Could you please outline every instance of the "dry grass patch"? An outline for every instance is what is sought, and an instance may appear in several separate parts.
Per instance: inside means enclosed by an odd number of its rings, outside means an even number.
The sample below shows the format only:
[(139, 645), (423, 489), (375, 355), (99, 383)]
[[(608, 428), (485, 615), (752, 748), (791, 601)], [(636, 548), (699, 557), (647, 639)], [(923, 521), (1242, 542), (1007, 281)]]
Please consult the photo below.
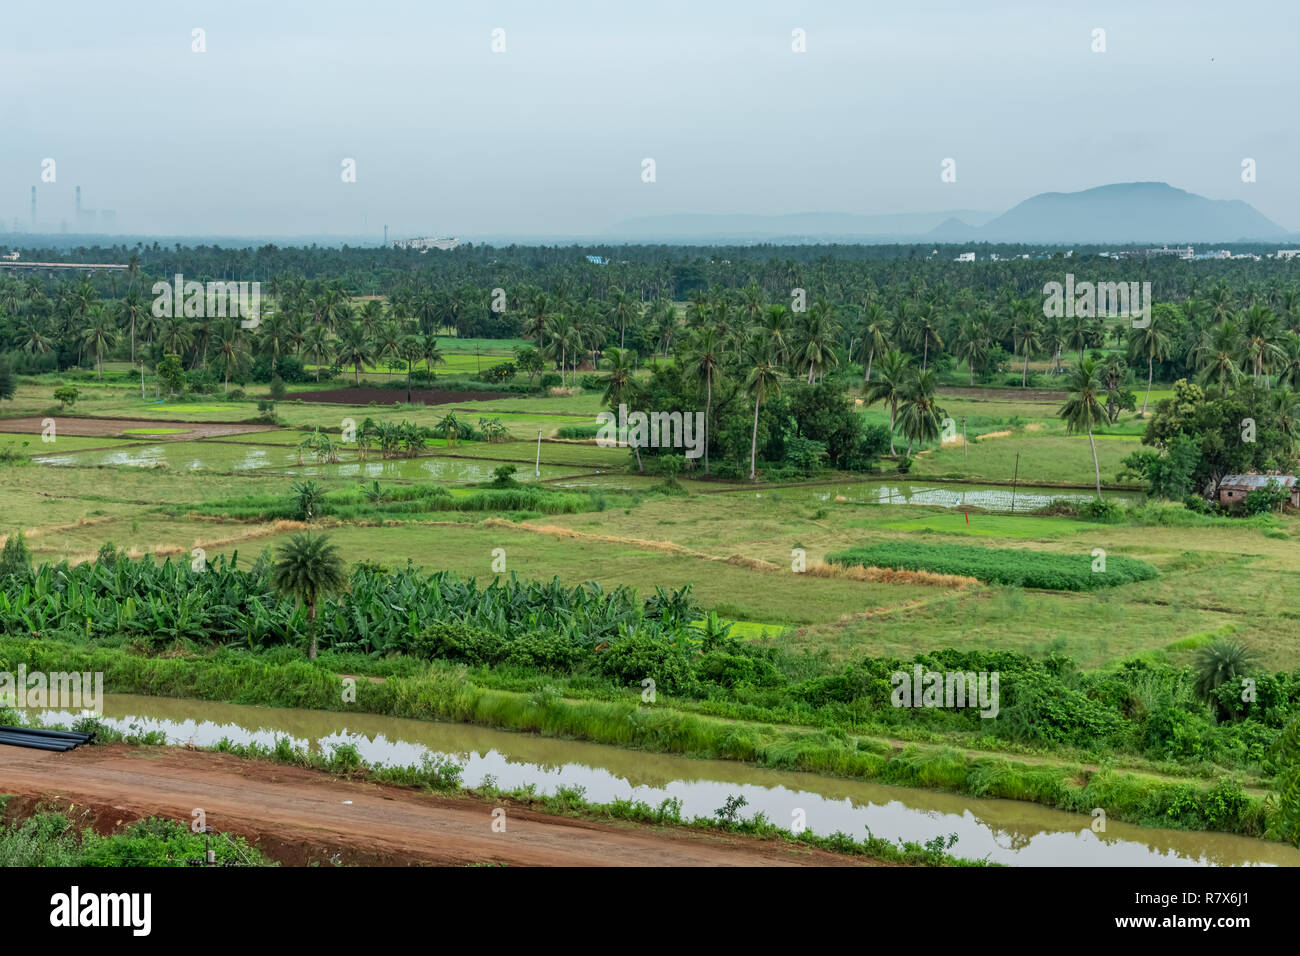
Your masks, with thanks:
[(961, 590), (980, 584), (974, 577), (942, 574), (925, 571), (896, 570), (886, 568), (819, 564), (807, 569), (806, 573), (816, 577), (849, 579), (877, 583), (923, 585)]

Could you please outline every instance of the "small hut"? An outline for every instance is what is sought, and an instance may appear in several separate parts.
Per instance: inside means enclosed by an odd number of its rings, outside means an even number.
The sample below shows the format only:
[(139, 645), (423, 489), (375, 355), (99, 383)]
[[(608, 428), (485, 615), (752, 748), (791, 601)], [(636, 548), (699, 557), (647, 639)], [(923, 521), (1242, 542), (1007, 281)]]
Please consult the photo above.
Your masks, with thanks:
[(1295, 476), (1276, 474), (1235, 474), (1224, 477), (1219, 486), (1218, 495), (1220, 505), (1227, 507), (1241, 504), (1250, 492), (1266, 487), (1271, 480), (1289, 491), (1291, 506), (1300, 508), (1300, 484)]

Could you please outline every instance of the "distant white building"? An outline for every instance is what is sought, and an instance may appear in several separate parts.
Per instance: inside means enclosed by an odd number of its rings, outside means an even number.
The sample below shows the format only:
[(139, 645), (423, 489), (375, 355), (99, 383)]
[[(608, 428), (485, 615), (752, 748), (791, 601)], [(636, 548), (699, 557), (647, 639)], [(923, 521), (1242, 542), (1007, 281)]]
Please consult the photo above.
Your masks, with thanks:
[(1284, 259), (1293, 259), (1300, 255), (1300, 249), (1295, 249), (1291, 250), (1278, 250), (1275, 258)]
[(1146, 255), (1151, 256), (1160, 256), (1169, 255), (1176, 256), (1181, 259), (1190, 259), (1194, 258), (1194, 249), (1192, 246), (1182, 247), (1170, 247), (1165, 245), (1159, 248), (1153, 248), (1146, 250)]
[(448, 251), (457, 247), (460, 243), (459, 238), (422, 237), (418, 238), (393, 240), (392, 248), (405, 249), (416, 249), (426, 253), (430, 248), (442, 251)]
[(609, 260), (608, 258), (595, 255), (587, 255), (586, 260), (590, 263), (596, 265), (604, 265), (608, 264)]
[(965, 262), (971, 262), (975, 261), (975, 252), (963, 252), (956, 257), (954, 261)]

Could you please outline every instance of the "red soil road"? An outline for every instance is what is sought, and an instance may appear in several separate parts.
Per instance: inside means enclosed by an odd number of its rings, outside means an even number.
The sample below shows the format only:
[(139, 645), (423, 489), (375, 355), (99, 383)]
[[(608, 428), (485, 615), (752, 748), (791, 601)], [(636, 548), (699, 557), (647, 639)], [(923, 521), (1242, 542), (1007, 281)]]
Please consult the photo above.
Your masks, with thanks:
[[(84, 437), (118, 437), (127, 429), (154, 428), (167, 428), (186, 429), (183, 433), (148, 435), (130, 435), (122, 437), (144, 441), (189, 440), (239, 434), (267, 430), (275, 426), (232, 423), (196, 422), (114, 419), (77, 418), (53, 415), (56, 423), (56, 434)], [(0, 419), (0, 433), (40, 434), (44, 427), (42, 417)]]
[[(671, 828), (601, 823), (542, 814), (511, 803), (460, 796), (439, 796), (414, 789), (340, 778), (326, 773), (202, 751), (109, 744), (60, 753), (0, 746), (0, 793), (13, 795), (5, 816), (51, 805), (72, 810), (103, 833), (142, 817), (158, 816), (191, 822), (193, 809), (203, 808), (208, 826), (243, 836), (282, 863), (300, 865), (338, 858), (339, 863), (363, 865), (464, 865), (472, 863), (589, 866), (767, 866), (860, 865), (868, 861), (767, 840)], [(492, 809), (506, 807), (506, 833), (492, 832)]]

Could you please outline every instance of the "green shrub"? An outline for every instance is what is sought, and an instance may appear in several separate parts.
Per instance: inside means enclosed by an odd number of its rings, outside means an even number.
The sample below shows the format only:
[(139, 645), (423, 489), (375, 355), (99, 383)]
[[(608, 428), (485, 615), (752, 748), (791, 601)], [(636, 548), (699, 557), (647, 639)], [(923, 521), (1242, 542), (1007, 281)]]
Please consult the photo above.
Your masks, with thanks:
[(556, 438), (571, 440), (583, 440), (596, 438), (600, 432), (601, 426), (595, 425), (567, 425), (557, 429)]
[(1095, 522), (1115, 524), (1124, 521), (1125, 511), (1122, 505), (1112, 500), (1104, 499), (1093, 499), (1080, 503), (1077, 508), (1077, 514), (1082, 519)]
[(626, 685), (642, 685), (642, 681), (648, 678), (654, 681), (655, 689), (667, 693), (681, 693), (692, 684), (690, 653), (682, 641), (672, 642), (650, 636), (638, 631), (617, 639), (598, 656), (600, 671)]

